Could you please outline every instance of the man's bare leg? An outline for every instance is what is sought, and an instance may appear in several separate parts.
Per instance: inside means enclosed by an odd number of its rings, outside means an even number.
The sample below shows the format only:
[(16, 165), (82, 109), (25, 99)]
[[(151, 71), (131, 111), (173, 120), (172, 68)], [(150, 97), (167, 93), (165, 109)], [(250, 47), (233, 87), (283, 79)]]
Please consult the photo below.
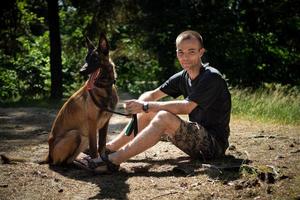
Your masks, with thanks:
[(148, 126), (147, 126), (132, 140), (128, 143), (122, 147), (116, 152), (109, 155), (109, 160), (116, 164), (119, 164), (136, 155), (144, 151), (153, 146), (157, 143), (164, 134), (168, 134), (169, 136), (173, 136), (176, 131), (180, 126), (181, 120), (178, 116), (165, 111), (159, 111), (156, 115), (151, 121)]
[[(106, 148), (113, 151), (116, 151), (122, 147), (134, 138), (134, 134), (129, 135), (131, 136), (126, 136), (125, 134), (125, 130), (126, 130), (129, 124), (130, 123), (128, 123), (125, 128), (121, 131), (119, 135), (117, 136), (111, 141), (106, 144)], [(140, 133), (147, 125), (148, 125), (155, 115), (157, 113), (140, 113), (142, 114), (138, 114), (138, 127)]]

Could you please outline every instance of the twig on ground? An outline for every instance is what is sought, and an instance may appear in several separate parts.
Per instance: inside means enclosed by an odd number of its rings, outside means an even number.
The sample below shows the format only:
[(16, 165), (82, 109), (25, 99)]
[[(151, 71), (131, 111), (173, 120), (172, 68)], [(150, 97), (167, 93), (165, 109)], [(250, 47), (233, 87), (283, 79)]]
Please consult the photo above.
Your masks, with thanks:
[(250, 155), (249, 157), (250, 153), (249, 155), (248, 151), (244, 151), (244, 152), (246, 155), (246, 160), (251, 160), (249, 159)]
[(211, 164), (202, 164), (202, 167), (206, 168), (213, 169), (217, 170), (221, 175), (222, 173), (223, 172), (219, 169), (221, 168)]
[(182, 193), (183, 192), (176, 191), (172, 191), (164, 194), (158, 195), (150, 199), (151, 200), (159, 198), (165, 196), (174, 194), (178, 193)]

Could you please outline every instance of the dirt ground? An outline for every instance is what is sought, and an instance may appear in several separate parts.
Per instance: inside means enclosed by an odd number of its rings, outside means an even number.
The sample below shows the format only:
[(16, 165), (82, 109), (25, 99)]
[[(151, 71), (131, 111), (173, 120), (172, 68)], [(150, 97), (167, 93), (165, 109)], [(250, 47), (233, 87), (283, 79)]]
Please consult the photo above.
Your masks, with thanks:
[[(233, 118), (231, 124), (230, 148), (226, 151), (226, 158), (214, 162), (192, 161), (183, 153), (167, 141), (162, 140), (154, 147), (122, 164), (120, 173), (112, 175), (96, 175), (78, 168), (52, 167), (37, 164), (37, 161), (43, 159), (46, 155), (48, 150), (47, 141), (47, 136), (55, 116), (58, 110), (33, 107), (6, 108), (0, 107), (0, 154), (21, 158), (25, 158), (26, 162), (21, 161), (8, 164), (0, 163), (0, 199), (145, 199), (300, 199), (300, 127), (252, 122)], [(109, 140), (114, 137), (124, 127), (129, 118), (113, 115), (109, 130)]]

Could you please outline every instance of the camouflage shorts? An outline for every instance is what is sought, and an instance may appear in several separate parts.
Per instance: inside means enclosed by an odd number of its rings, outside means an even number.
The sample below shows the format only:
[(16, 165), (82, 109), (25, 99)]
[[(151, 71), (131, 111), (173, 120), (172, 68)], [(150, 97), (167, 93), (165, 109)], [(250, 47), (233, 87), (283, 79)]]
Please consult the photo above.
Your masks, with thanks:
[(174, 137), (169, 137), (169, 140), (176, 146), (184, 152), (193, 158), (207, 160), (223, 156), (225, 151), (223, 147), (219, 144), (217, 140), (206, 131), (205, 128), (198, 124), (198, 123), (186, 121), (181, 120), (181, 124), (179, 128), (175, 133)]

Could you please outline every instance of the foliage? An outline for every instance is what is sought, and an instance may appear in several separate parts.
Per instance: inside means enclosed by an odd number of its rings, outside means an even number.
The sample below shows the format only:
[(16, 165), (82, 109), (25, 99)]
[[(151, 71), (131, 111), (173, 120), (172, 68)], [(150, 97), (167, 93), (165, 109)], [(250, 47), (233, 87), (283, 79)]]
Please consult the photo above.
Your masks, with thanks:
[(60, 23), (62, 38), (61, 36), (62, 44), (62, 54), (63, 76), (64, 96), (69, 96), (82, 85), (84, 81), (84, 77), (80, 76), (79, 71), (84, 62), (84, 60), (87, 50), (85, 43), (85, 29), (92, 20), (92, 16), (88, 15), (84, 16), (85, 17), (80, 17), (78, 12), (76, 8), (75, 8), (70, 5), (66, 5), (60, 9)]
[(1, 90), (0, 97), (0, 101), (1, 103), (3, 99), (14, 98), (16, 98), (17, 97), (19, 93), (18, 94), (17, 84), (18, 86), (17, 76), (16, 72), (12, 70), (6, 69), (2, 69), (0, 75), (0, 80)]
[[(29, 98), (31, 99), (38, 98), (47, 94), (47, 81), (50, 77), (48, 72), (49, 64), (48, 54), (49, 48), (48, 33), (46, 32), (39, 36), (32, 34), (37, 26), (41, 27), (44, 22), (43, 17), (39, 17), (36, 13), (31, 12), (28, 10), (30, 6), (24, 2), (17, 2), (14, 6), (12, 9), (17, 11), (20, 15), (17, 22), (13, 25), (18, 27), (18, 31), (24, 32), (24, 34), (13, 34), (15, 40), (14, 45), (15, 51), (13, 51), (6, 46), (1, 53), (1, 61), (0, 82), (2, 82), (4, 86), (1, 92), (1, 101), (8, 99)], [(12, 44), (6, 44), (2, 43), (3, 46)], [(35, 26), (31, 25), (35, 24)]]
[(43, 36), (37, 36), (34, 38), (34, 42), (30, 42), (28, 38), (20, 36), (18, 39), (23, 48), (23, 51), (17, 54), (17, 59), (13, 61), (13, 65), (15, 66), (16, 72), (19, 82), (18, 88), (20, 96), (24, 98), (37, 98), (40, 96), (44, 97), (49, 91), (50, 84), (49, 79), (50, 79), (49, 66), (49, 57), (45, 56), (49, 50), (48, 33), (47, 31)]
[(112, 58), (116, 65), (116, 69), (118, 77), (117, 80), (117, 85), (125, 91), (129, 91), (134, 94), (140, 94), (145, 91), (155, 88), (158, 84), (157, 76), (160, 71), (157, 61), (141, 47), (143, 42), (144, 42), (142, 37), (132, 39), (129, 37), (127, 27), (121, 26), (118, 30), (122, 37), (118, 42), (116, 45), (116, 49), (113, 53)]
[[(175, 54), (175, 38), (182, 30), (193, 29), (198, 31), (203, 35), (206, 52), (204, 60), (220, 70), (226, 77), (231, 85), (241, 87), (260, 88), (265, 82), (270, 83), (295, 86), (300, 86), (300, 71), (299, 35), (300, 27), (299, 6), (297, 0), (285, 1), (276, 0), (272, 1), (228, 0), (224, 1), (200, 0), (187, 1), (147, 0), (140, 1), (130, 0), (76, 1), (59, 1), (60, 30), (61, 34), (64, 96), (70, 96), (84, 81), (84, 77), (79, 76), (78, 70), (82, 64), (86, 51), (84, 36), (88, 36), (93, 41), (98, 41), (99, 31), (105, 31), (109, 38), (113, 59), (116, 63), (118, 76), (117, 86), (125, 90), (137, 94), (156, 87), (171, 75), (180, 69)], [(8, 101), (21, 98), (46, 98), (50, 95), (49, 40), (47, 9), (46, 1), (40, 0), (13, 0), (1, 7), (0, 52), (0, 80), (1, 88), (0, 95), (1, 101)]]

